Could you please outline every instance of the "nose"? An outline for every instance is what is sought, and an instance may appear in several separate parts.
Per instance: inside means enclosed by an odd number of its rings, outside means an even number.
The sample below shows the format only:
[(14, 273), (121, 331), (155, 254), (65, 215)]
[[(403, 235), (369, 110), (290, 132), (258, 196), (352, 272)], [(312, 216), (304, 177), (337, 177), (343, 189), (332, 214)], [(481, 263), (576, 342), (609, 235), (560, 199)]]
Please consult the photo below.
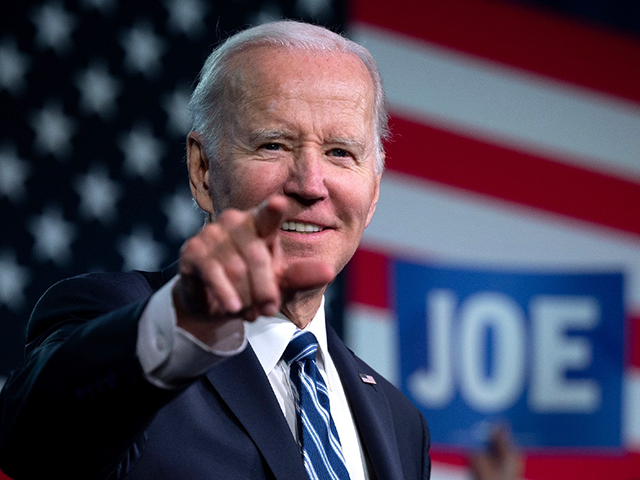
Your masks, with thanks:
[(284, 185), (284, 194), (294, 198), (299, 202), (306, 205), (314, 203), (327, 197), (328, 193), (326, 184), (327, 178), (326, 166), (321, 154), (311, 149), (302, 149), (293, 159), (289, 170), (287, 180)]

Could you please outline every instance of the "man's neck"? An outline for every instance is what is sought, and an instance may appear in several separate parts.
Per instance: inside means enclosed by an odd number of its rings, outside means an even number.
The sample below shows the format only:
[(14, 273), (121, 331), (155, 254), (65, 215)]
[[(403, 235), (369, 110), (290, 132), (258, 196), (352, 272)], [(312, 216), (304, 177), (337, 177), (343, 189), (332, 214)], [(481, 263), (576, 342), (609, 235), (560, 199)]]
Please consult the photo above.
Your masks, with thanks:
[(322, 297), (327, 287), (315, 290), (302, 292), (298, 292), (291, 297), (284, 299), (281, 309), (282, 313), (293, 323), (300, 329), (304, 329), (315, 316), (322, 303)]

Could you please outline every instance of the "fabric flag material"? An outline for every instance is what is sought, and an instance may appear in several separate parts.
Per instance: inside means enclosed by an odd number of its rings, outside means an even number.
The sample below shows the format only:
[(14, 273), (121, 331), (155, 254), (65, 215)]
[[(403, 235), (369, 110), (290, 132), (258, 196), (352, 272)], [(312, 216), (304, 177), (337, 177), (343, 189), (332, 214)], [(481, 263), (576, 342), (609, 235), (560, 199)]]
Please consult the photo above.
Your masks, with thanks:
[[(640, 470), (640, 273), (640, 37), (547, 11), (501, 1), (466, 0), (395, 2), (355, 0), (351, 5), (350, 36), (370, 49), (379, 64), (390, 103), (392, 140), (387, 147), (387, 163), (376, 213), (348, 270), (346, 338), (352, 348), (384, 375), (401, 385), (409, 346), (425, 339), (402, 337), (398, 287), (413, 288), (398, 276), (399, 266), (409, 265), (432, 276), (432, 285), (444, 286), (419, 299), (431, 332), (451, 341), (451, 345), (428, 338), (426, 342), (437, 350), (423, 351), (423, 368), (442, 371), (441, 384), (425, 383), (426, 393), (452, 399), (444, 413), (463, 418), (472, 408), (515, 425), (517, 405), (527, 405), (517, 415), (546, 415), (544, 408), (563, 408), (568, 418), (582, 408), (620, 421), (610, 426), (618, 446), (597, 449), (578, 444), (561, 447), (541, 444), (524, 448), (526, 479), (630, 479)], [(434, 479), (468, 479), (466, 434), (456, 446), (451, 443), (457, 432), (433, 430)], [(592, 359), (601, 353), (611, 359), (621, 381), (613, 395), (597, 378), (603, 373)], [(492, 287), (471, 287), (450, 272), (475, 272), (493, 280)], [(567, 346), (539, 364), (540, 338), (551, 338)], [(488, 345), (485, 350), (471, 344), (479, 359), (475, 363), (456, 346), (474, 334)], [(581, 394), (564, 404), (534, 392), (541, 384), (557, 394)], [(608, 279), (621, 290), (592, 290), (595, 277)], [(517, 275), (525, 289), (516, 293), (506, 281)], [(577, 434), (597, 442), (597, 427)], [(597, 329), (610, 327), (624, 334), (596, 335)], [(621, 315), (606, 317), (601, 300)], [(492, 385), (513, 393), (513, 397), (499, 397)], [(487, 438), (485, 426), (478, 422), (479, 441)], [(539, 283), (541, 278), (551, 278), (556, 290)], [(560, 305), (583, 306), (564, 313)], [(467, 396), (466, 409), (452, 411)], [(536, 322), (536, 318), (557, 319), (557, 323)], [(536, 444), (534, 437), (521, 437), (524, 443)], [(538, 374), (548, 367), (556, 376)]]

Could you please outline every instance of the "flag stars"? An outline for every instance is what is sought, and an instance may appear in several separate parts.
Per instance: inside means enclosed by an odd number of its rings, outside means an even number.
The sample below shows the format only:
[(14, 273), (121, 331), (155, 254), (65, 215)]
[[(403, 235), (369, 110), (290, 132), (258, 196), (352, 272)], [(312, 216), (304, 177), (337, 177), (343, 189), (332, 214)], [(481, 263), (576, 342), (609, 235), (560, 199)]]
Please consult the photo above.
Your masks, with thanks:
[(117, 244), (117, 248), (124, 260), (123, 270), (131, 270), (156, 271), (161, 268), (161, 263), (165, 255), (165, 249), (163, 245), (155, 241), (151, 230), (145, 226), (136, 226), (130, 236), (121, 236)]
[(17, 312), (23, 307), (26, 301), (25, 290), (31, 278), (28, 268), (20, 265), (17, 262), (15, 253), (13, 251), (5, 250), (0, 253), (0, 305), (5, 305), (11, 310)]
[(28, 227), (35, 241), (33, 251), (35, 258), (42, 262), (51, 261), (59, 267), (63, 267), (68, 264), (72, 257), (71, 250), (71, 244), (75, 238), (76, 234), (76, 230), (72, 223), (65, 221), (60, 208), (56, 206), (47, 206), (44, 211), (40, 216), (32, 217), (28, 223)]
[(160, 73), (161, 67), (161, 58), (166, 50), (166, 42), (154, 33), (152, 25), (147, 21), (141, 21), (136, 24), (128, 31), (120, 36), (120, 43), (125, 52), (124, 66), (131, 72), (136, 73), (141, 73), (149, 79), (156, 77)]
[(45, 155), (50, 154), (60, 160), (64, 160), (72, 153), (72, 148), (71, 139), (75, 132), (76, 128), (76, 124), (74, 120), (64, 114), (60, 101), (48, 101), (42, 109), (32, 114), (30, 120), (30, 124), (35, 134), (35, 148), (40, 154)]
[(120, 148), (124, 155), (124, 171), (130, 177), (140, 177), (147, 181), (151, 181), (156, 179), (161, 171), (160, 162), (165, 150), (164, 144), (155, 138), (149, 126), (143, 125), (138, 125), (126, 134), (121, 136), (118, 143)]
[(257, 13), (252, 16), (250, 23), (256, 25), (260, 25), (272, 21), (277, 20), (282, 18), (282, 10), (277, 4), (269, 2), (265, 2)]
[(168, 220), (167, 231), (168, 237), (179, 241), (183, 241), (196, 233), (204, 222), (204, 216), (201, 210), (195, 206), (194, 202), (189, 192), (185, 189), (180, 189), (170, 196), (165, 198), (162, 204), (162, 209)]
[(105, 224), (113, 221), (117, 215), (116, 205), (122, 194), (122, 187), (116, 182), (110, 179), (105, 165), (93, 165), (87, 174), (77, 177), (74, 183), (74, 187), (80, 198), (79, 211), (80, 215), (87, 219), (95, 219)]
[(204, 21), (209, 8), (200, 0), (166, 0), (165, 5), (169, 13), (168, 24), (171, 31), (185, 35), (190, 39), (194, 40), (201, 36), (206, 30)]
[(25, 76), (31, 64), (30, 58), (27, 54), (21, 53), (18, 49), (15, 38), (5, 38), (0, 44), (0, 89), (6, 89), (12, 96), (17, 96), (26, 90)]
[(75, 29), (78, 22), (75, 16), (64, 9), (61, 2), (50, 2), (37, 7), (32, 11), (31, 19), (36, 28), (35, 44), (42, 49), (53, 49), (58, 56), (62, 56), (70, 50), (73, 44), (71, 37), (72, 33)]
[(79, 104), (80, 107), (87, 115), (96, 114), (104, 120), (112, 117), (116, 110), (116, 100), (122, 89), (120, 82), (109, 74), (106, 62), (102, 61), (94, 61), (86, 70), (78, 74), (75, 79), (75, 84), (81, 94)]
[(25, 183), (30, 174), (31, 169), (27, 161), (20, 159), (17, 155), (15, 146), (11, 145), (5, 145), (0, 148), (0, 197), (6, 197), (14, 204), (19, 204), (25, 197), (27, 192)]
[(306, 16), (313, 18), (324, 18), (331, 15), (332, 11), (331, 0), (297, 0), (296, 9), (301, 15)]
[(83, 0), (82, 4), (85, 9), (94, 9), (98, 11), (101, 15), (106, 16), (112, 15), (117, 9), (117, 0)]
[(184, 87), (178, 87), (172, 92), (164, 96), (162, 105), (168, 117), (167, 130), (172, 134), (183, 139), (190, 130), (191, 120), (188, 109), (188, 105), (190, 98), (190, 92), (188, 88)]

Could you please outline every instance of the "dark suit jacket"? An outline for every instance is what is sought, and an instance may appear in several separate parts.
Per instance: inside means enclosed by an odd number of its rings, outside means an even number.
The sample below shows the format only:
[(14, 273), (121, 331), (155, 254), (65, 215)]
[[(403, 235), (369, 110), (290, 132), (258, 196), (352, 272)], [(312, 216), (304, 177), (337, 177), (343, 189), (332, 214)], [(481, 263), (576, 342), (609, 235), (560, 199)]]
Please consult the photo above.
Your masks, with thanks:
[[(61, 478), (194, 479), (307, 479), (300, 453), (260, 364), (250, 346), (241, 353), (212, 368), (207, 374), (181, 389), (169, 391), (155, 387), (145, 380), (136, 356), (137, 321), (149, 297), (175, 273), (175, 268), (155, 273), (136, 272), (79, 276), (56, 284), (40, 299), (29, 321), (26, 365), (9, 378), (0, 398), (0, 468), (13, 478)], [(328, 331), (329, 349), (343, 384), (372, 471), (378, 479), (428, 479), (430, 471), (429, 432), (423, 416), (399, 391), (348, 350), (331, 327)], [(365, 384), (359, 377), (360, 372), (374, 376), (377, 385)]]

